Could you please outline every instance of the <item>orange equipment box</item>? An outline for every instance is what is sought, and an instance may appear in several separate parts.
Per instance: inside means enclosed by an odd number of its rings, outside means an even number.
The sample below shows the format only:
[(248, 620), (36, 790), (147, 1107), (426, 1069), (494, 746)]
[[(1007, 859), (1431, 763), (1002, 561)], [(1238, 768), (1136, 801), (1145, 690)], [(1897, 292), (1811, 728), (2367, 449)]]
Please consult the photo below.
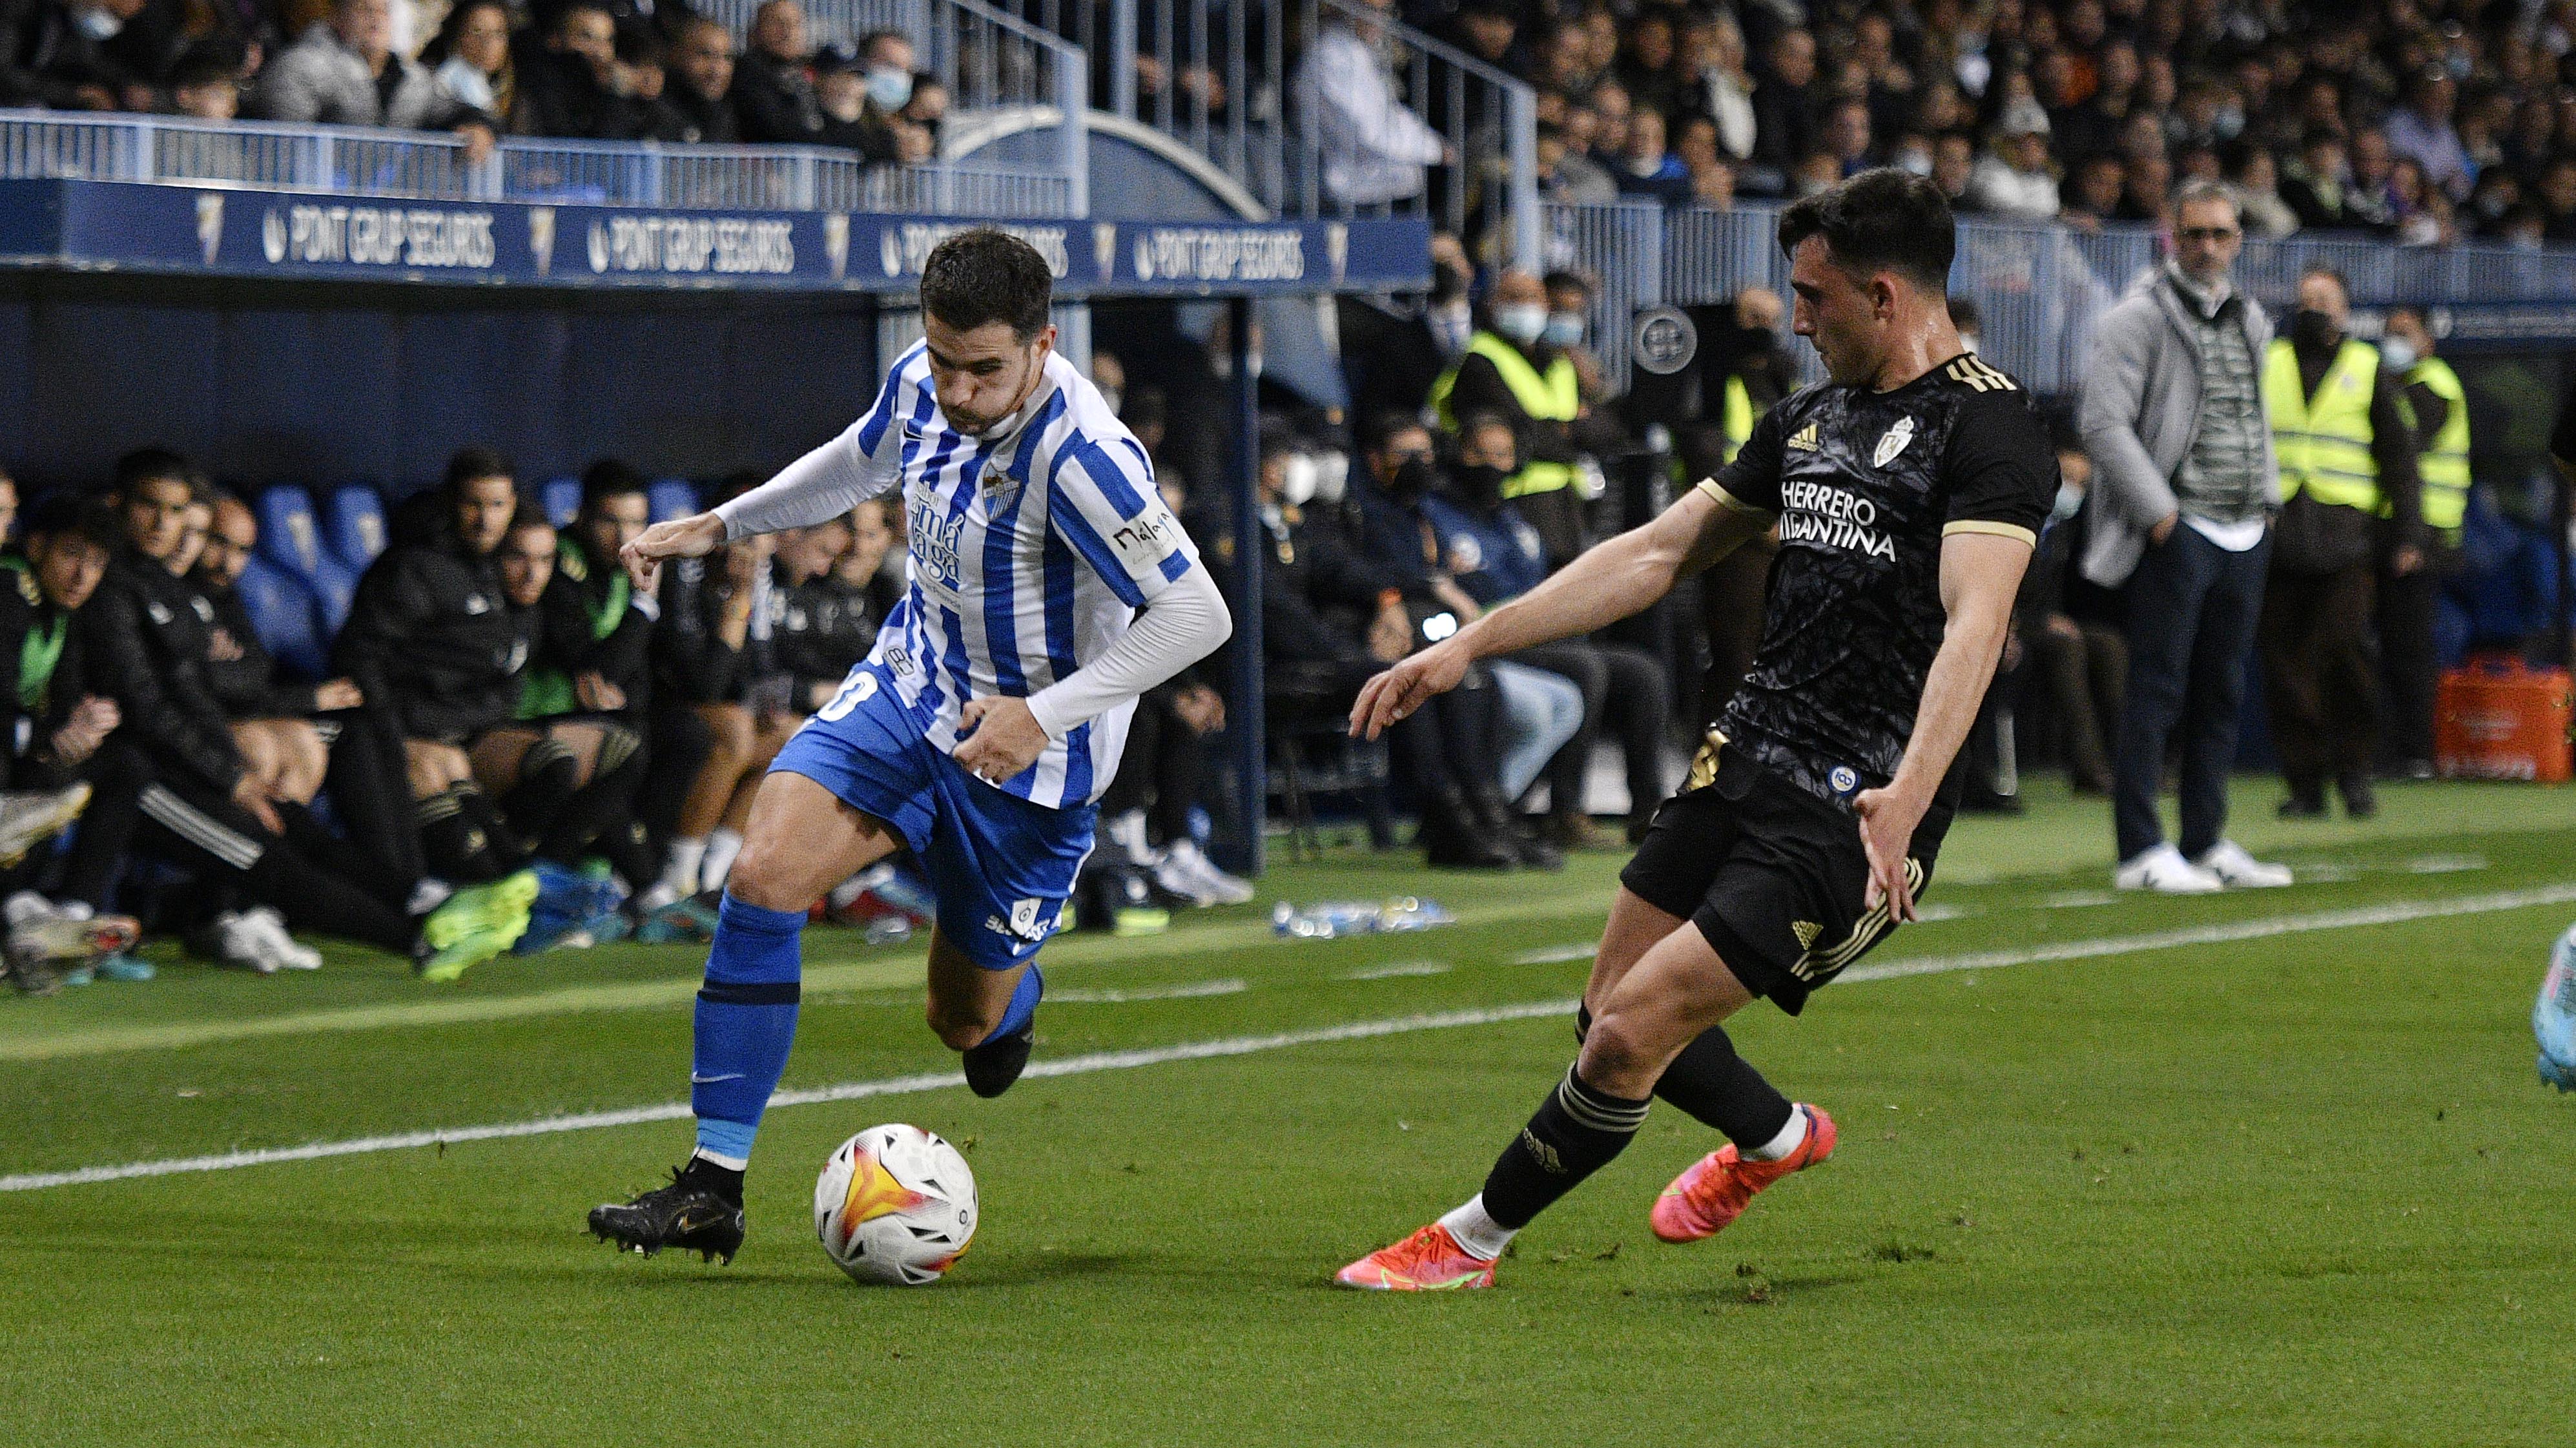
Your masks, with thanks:
[(2438, 771), (2443, 777), (2532, 780), (2553, 783), (2569, 781), (2571, 767), (2571, 727), (2576, 718), (2569, 672), (2557, 669), (2534, 669), (2509, 656), (2480, 656), (2443, 673), (2438, 686), (2435, 737)]

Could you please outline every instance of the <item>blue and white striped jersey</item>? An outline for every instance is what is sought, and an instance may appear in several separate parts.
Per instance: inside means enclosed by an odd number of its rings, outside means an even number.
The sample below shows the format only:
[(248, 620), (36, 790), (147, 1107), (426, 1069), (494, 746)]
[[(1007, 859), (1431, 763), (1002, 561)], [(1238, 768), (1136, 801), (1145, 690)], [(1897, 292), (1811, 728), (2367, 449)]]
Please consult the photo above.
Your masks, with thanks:
[[(917, 343), (897, 360), (870, 409), (846, 431), (757, 489), (718, 508), (731, 537), (817, 523), (900, 486), (909, 554), (907, 594), (890, 613), (871, 654), (934, 747), (954, 753), (963, 704), (972, 696), (1030, 696), (1095, 659), (1127, 633), (1135, 612), (1198, 564), (1198, 553), (1160, 496), (1145, 452), (1088, 380), (1059, 354), (1049, 354), (1042, 382), (1016, 421), (981, 440), (953, 430), (939, 413), (925, 348)], [(997, 787), (1047, 807), (1090, 803), (1108, 788), (1120, 758), (1134, 708), (1132, 699), (1067, 731), (1028, 769)]]

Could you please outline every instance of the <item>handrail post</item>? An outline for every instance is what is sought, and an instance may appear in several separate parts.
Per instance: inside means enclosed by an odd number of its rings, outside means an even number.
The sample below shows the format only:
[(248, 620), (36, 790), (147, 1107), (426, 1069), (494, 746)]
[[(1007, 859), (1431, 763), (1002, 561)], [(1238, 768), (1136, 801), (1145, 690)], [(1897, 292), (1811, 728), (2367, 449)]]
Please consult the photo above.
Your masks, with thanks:
[(157, 127), (149, 116), (137, 116), (133, 123), (135, 155), (132, 167), (135, 180), (148, 182), (157, 179)]
[(1535, 170), (1535, 91), (1520, 85), (1507, 92), (1506, 120), (1507, 134), (1506, 152), (1510, 169), (1507, 198), (1513, 233), (1513, 265), (1535, 274), (1543, 268), (1540, 206)]
[[(1088, 64), (1086, 54), (1077, 48), (1068, 56), (1058, 56), (1058, 104), (1061, 115), (1060, 127), (1061, 161), (1066, 180), (1065, 215), (1076, 218), (1089, 215), (1087, 115), (1088, 111)], [(1121, 4), (1132, 4), (1134, 0), (1121, 0)]]
[(1111, 29), (1108, 60), (1113, 111), (1122, 118), (1133, 120), (1137, 113), (1136, 67), (1137, 33), (1137, 0), (1111, 0)]

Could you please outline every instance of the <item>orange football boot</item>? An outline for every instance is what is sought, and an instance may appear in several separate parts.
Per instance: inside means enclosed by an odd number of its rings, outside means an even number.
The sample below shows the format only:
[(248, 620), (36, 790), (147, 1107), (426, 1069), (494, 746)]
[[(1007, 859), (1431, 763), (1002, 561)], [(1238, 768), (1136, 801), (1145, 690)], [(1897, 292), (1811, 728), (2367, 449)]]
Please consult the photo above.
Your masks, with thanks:
[(1339, 1285), (1366, 1290), (1391, 1291), (1438, 1291), (1492, 1287), (1496, 1263), (1468, 1254), (1444, 1225), (1434, 1222), (1395, 1244), (1372, 1253), (1340, 1270), (1335, 1279)]
[(1668, 1243), (1694, 1242), (1713, 1235), (1739, 1216), (1755, 1195), (1783, 1177), (1827, 1160), (1836, 1146), (1835, 1122), (1820, 1108), (1800, 1103), (1795, 1109), (1807, 1116), (1808, 1131), (1797, 1150), (1776, 1161), (1747, 1160), (1731, 1142), (1683, 1171), (1658, 1198), (1650, 1216), (1655, 1236)]

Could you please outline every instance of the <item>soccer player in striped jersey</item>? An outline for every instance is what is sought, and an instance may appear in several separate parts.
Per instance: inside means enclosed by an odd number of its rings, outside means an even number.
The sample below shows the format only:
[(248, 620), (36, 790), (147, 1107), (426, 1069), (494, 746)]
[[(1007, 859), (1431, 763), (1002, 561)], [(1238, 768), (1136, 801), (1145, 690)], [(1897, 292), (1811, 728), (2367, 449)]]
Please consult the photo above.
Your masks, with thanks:
[(696, 1015), (692, 1089), (697, 1148), (670, 1185), (589, 1214), (593, 1234), (647, 1255), (669, 1245), (729, 1260), (743, 1240), (742, 1181), (759, 1121), (790, 1052), (799, 1001), (799, 935), (811, 903), (832, 885), (904, 846), (926, 867), (938, 898), (928, 969), (928, 1019), (980, 1096), (1000, 1095), (1026, 1066), (1042, 981), (1033, 958), (1053, 930), (1093, 837), (1096, 800), (1112, 781), (1137, 697), (1222, 644), (1232, 625), (1217, 588), (1158, 492), (1147, 456), (1090, 382), (1053, 349), (1050, 269), (1034, 248), (997, 230), (975, 229), (942, 242), (925, 262), (920, 292), (926, 339), (900, 356), (860, 420), (759, 487), (706, 513), (653, 526), (624, 551), (638, 587), (649, 591), (662, 560), (702, 556), (726, 541), (840, 517), (860, 501), (901, 490), (909, 548), (908, 590), (842, 688), (784, 747), (761, 786), (725, 892)]

